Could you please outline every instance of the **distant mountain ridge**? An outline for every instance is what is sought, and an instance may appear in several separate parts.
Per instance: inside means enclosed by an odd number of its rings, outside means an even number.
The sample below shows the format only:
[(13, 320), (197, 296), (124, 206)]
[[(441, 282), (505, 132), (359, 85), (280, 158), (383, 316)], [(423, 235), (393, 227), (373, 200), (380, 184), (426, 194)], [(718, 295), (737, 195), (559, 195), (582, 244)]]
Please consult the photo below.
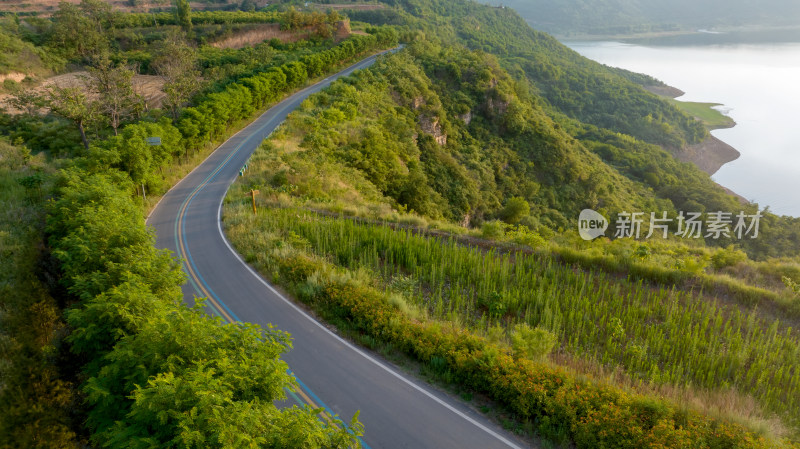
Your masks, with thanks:
[(720, 27), (747, 27), (754, 26), (771, 27), (794, 26), (800, 24), (800, 2), (789, 0), (767, 0), (756, 2), (745, 0), (672, 0), (667, 2), (655, 0), (495, 0), (486, 3), (508, 6), (514, 8), (535, 28), (559, 35), (582, 34), (618, 34)]

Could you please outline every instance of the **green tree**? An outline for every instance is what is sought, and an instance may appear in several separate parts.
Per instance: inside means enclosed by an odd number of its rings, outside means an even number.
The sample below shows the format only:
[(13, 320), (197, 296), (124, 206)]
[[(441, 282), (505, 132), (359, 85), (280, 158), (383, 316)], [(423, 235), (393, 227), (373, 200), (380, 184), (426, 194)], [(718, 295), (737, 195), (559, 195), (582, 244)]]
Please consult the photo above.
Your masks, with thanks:
[(192, 30), (191, 8), (188, 0), (176, 0), (176, 14), (177, 22), (186, 33)]
[(288, 10), (283, 14), (282, 20), (282, 24), (281, 28), (288, 30), (293, 30), (301, 28), (305, 23), (305, 19), (303, 14), (295, 9), (294, 6), (290, 6)]
[(96, 125), (100, 118), (99, 108), (97, 103), (89, 100), (82, 88), (72, 87), (59, 87), (54, 85), (45, 90), (44, 103), (51, 112), (68, 120), (76, 126), (80, 133), (81, 139), (85, 148), (89, 149), (89, 141), (87, 137), (86, 130), (88, 126)]
[(59, 10), (53, 14), (53, 25), (49, 33), (49, 44), (58, 49), (68, 58), (80, 58), (87, 60), (98, 54), (105, 52), (109, 49), (110, 43), (108, 32), (112, 25), (113, 15), (110, 4), (100, 0), (82, 0), (78, 6), (64, 1), (59, 4)]
[(153, 236), (146, 230), (140, 208), (130, 198), (131, 180), (101, 160), (93, 173), (74, 168), (63, 172), (58, 201), (51, 203), (48, 225), (54, 255), (62, 264), (64, 286), (82, 301), (67, 312), (67, 321), (73, 331), (69, 339), (74, 353), (89, 360), (82, 370), (86, 380), (82, 386), (89, 408), (86, 422), (96, 446), (115, 447), (241, 447), (342, 448), (354, 446), (363, 429), (355, 417), (348, 428), (338, 419), (325, 423), (317, 418), (319, 411), (306, 408), (277, 408), (274, 403), (285, 398), (285, 389), (297, 387), (280, 354), (291, 346), (286, 333), (249, 324), (223, 322), (206, 314), (201, 303), (191, 310), (183, 305), (180, 287), (184, 279), (174, 258), (153, 248)]
[(81, 447), (79, 436), (73, 431), (79, 427), (71, 420), (77, 415), (75, 389), (69, 381), (69, 373), (58, 360), (59, 349), (64, 347), (63, 336), (68, 333), (58, 303), (49, 293), (41, 270), (44, 263), (39, 248), (46, 246), (42, 227), (44, 192), (49, 193), (50, 181), (49, 171), (42, 158), (32, 158), (26, 147), (11, 145), (0, 138), (0, 201), (5, 205), (0, 214), (0, 296), (0, 395), (0, 448), (49, 448), (68, 449)]
[(255, 11), (256, 7), (257, 6), (253, 0), (243, 0), (240, 4), (239, 9), (250, 12)]
[[(87, 396), (95, 403), (88, 422), (98, 430), (96, 441), (113, 447), (131, 441), (151, 441), (160, 447), (276, 447), (299, 448), (348, 447), (356, 442), (354, 434), (330, 424), (323, 425), (316, 417), (317, 411), (306, 408), (278, 409), (273, 402), (285, 398), (285, 388), (294, 388), (293, 380), (279, 356), (288, 346), (287, 334), (277, 331), (265, 331), (254, 325), (226, 324), (210, 318), (199, 308), (181, 308), (173, 313), (152, 315), (136, 333), (122, 339), (106, 359), (108, 363), (86, 385)], [(353, 421), (355, 434), (361, 434), (360, 425)], [(111, 403), (103, 396), (109, 393), (117, 399)]]
[(171, 33), (160, 43), (158, 51), (151, 62), (151, 66), (154, 70), (164, 81), (164, 91), (166, 96), (163, 102), (164, 106), (170, 110), (174, 119), (178, 119), (180, 108), (184, 106), (194, 93), (201, 88), (200, 73), (197, 69), (197, 57), (196, 50), (190, 46), (184, 36), (176, 33)]
[(20, 110), (29, 115), (35, 115), (41, 108), (45, 106), (45, 101), (39, 93), (31, 89), (23, 89), (13, 94), (9, 100), (9, 103), (15, 108)]
[(134, 91), (133, 86), (134, 70), (123, 63), (114, 65), (106, 56), (101, 56), (94, 66), (89, 68), (88, 86), (98, 98), (97, 105), (102, 116), (106, 119), (116, 135), (122, 121), (131, 118), (141, 112), (144, 108), (144, 99)]
[(528, 202), (524, 199), (520, 197), (512, 197), (507, 200), (505, 207), (501, 210), (500, 216), (506, 223), (515, 224), (530, 214), (530, 207)]

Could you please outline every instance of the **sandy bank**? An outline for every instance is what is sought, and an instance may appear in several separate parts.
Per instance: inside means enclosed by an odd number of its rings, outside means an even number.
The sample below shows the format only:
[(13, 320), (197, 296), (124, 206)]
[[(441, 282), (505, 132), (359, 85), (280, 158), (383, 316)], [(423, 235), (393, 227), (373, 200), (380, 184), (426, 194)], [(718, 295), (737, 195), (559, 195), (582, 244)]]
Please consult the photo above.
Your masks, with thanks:
[(740, 158), (740, 152), (731, 146), (713, 136), (710, 136), (700, 143), (686, 146), (674, 156), (685, 162), (691, 162), (710, 175), (716, 173), (722, 165)]
[[(710, 175), (716, 173), (724, 164), (734, 161), (740, 157), (740, 152), (731, 146), (713, 136), (709, 136), (707, 139), (697, 144), (687, 146), (681, 152), (673, 153), (680, 161), (692, 163)], [(719, 184), (727, 193), (734, 196), (743, 204), (747, 204), (751, 203), (747, 199), (726, 187)]]

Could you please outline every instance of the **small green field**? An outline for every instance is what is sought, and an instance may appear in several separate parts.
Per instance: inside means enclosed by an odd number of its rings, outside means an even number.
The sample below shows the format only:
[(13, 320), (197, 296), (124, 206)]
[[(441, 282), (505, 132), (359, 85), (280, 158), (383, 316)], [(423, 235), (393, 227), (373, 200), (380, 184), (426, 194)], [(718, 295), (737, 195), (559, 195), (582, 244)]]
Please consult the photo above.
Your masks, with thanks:
[(735, 121), (730, 117), (713, 108), (721, 105), (718, 103), (686, 102), (670, 99), (669, 101), (685, 112), (699, 120), (709, 129), (729, 128), (736, 125)]

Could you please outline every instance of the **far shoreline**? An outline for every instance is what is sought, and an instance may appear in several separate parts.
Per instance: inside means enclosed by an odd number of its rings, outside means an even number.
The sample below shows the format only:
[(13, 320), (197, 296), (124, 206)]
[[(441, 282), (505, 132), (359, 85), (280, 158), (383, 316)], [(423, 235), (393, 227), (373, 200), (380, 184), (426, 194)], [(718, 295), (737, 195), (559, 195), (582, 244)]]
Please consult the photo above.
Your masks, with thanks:
[[(737, 149), (714, 136), (709, 133), (709, 137), (698, 143), (684, 146), (680, 151), (671, 152), (679, 161), (692, 163), (710, 176), (714, 175), (722, 166), (739, 158), (741, 154)], [(678, 101), (676, 98), (683, 96), (685, 92), (673, 86), (665, 85), (655, 85), (643, 86), (644, 89), (656, 95)], [(734, 196), (743, 204), (747, 205), (751, 202), (741, 195), (715, 181), (719, 186), (729, 194)], [(705, 124), (709, 132), (715, 129), (733, 128), (737, 123), (731, 119), (730, 124), (719, 126), (711, 126)], [(693, 117), (697, 120), (702, 121), (699, 117)]]
[[(636, 33), (619, 33), (595, 34), (583, 32), (578, 32), (566, 34), (550, 33), (553, 37), (562, 42), (567, 41), (613, 41), (625, 43), (635, 43), (640, 41), (655, 42), (652, 40), (668, 40), (678, 38), (694, 38), (712, 39), (716, 37), (723, 40), (727, 36), (736, 36), (738, 40), (744, 37), (761, 41), (767, 35), (766, 40), (771, 41), (796, 41), (796, 36), (800, 31), (800, 25), (784, 25), (782, 26), (713, 26), (705, 28), (700, 28), (664, 30), (658, 30)], [(535, 29), (539, 29), (532, 23), (528, 21), (529, 25)]]

